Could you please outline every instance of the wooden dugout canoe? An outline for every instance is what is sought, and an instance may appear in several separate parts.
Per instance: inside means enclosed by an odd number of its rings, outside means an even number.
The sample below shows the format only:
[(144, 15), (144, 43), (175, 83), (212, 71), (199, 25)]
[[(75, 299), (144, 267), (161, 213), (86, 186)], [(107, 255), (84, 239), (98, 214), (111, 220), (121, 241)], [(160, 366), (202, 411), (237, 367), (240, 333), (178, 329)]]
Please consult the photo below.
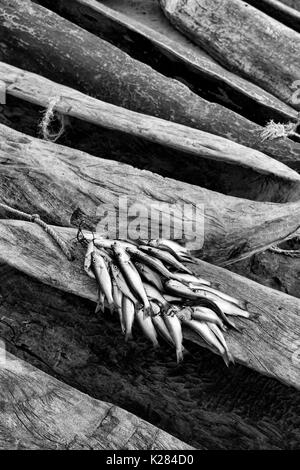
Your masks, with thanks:
[[(173, 180), (123, 164), (90, 156), (85, 153), (27, 136), (2, 125), (0, 129), (1, 147), (0, 172), (0, 192), (2, 201), (11, 206), (30, 213), (38, 213), (52, 223), (69, 227), (71, 217), (79, 207), (94, 226), (100, 221), (103, 205), (108, 211), (109, 216), (115, 217), (121, 196), (126, 196), (128, 206), (137, 203), (143, 206), (145, 213), (140, 214), (140, 223), (150, 230), (161, 227), (159, 220), (152, 216), (151, 212), (169, 217), (172, 209), (174, 221), (183, 220), (187, 223), (181, 236), (186, 236), (188, 247), (204, 258), (218, 264), (228, 263), (249, 256), (253, 253), (264, 249), (274, 243), (285, 239), (298, 230), (300, 223), (300, 201), (285, 204), (263, 203), (227, 196), (195, 186)], [(127, 238), (127, 219), (122, 220), (122, 228), (126, 233), (122, 236)], [(204, 243), (202, 248), (203, 236), (204, 232)]]
[(16, 0), (1, 0), (0, 23), (0, 42), (2, 46), (0, 57), (5, 62), (21, 65), (25, 69), (43, 74), (49, 78), (58, 79), (66, 85), (72, 86), (105, 101), (136, 111), (170, 120), (229, 138), (244, 145), (258, 149), (277, 159), (291, 163), (298, 162), (300, 144), (289, 141), (279, 142), (262, 142), (259, 136), (262, 128), (224, 107), (207, 101), (190, 91), (188, 87), (175, 80), (171, 80), (142, 63), (133, 59), (122, 51), (51, 12), (31, 2)]
[(298, 32), (300, 32), (300, 9), (297, 10), (279, 0), (247, 0), (247, 4), (248, 3), (259, 9), (268, 15), (288, 26)]
[(174, 75), (188, 83), (191, 88), (196, 91), (198, 85), (200, 94), (207, 96), (208, 101), (215, 101), (258, 123), (264, 123), (271, 118), (282, 120), (294, 120), (297, 114), (295, 110), (264, 90), (237, 75), (230, 72), (219, 64), (202, 49), (190, 41), (169, 23), (156, 0), (135, 0), (128, 2), (117, 0), (102, 1), (90, 0), (38, 0), (37, 3), (56, 12), (80, 26), (110, 42), (124, 50), (133, 57), (147, 63), (157, 70), (168, 76)]
[[(55, 100), (55, 110), (66, 116), (71, 116), (98, 126), (127, 134), (183, 153), (178, 167), (184, 167), (189, 163), (188, 156), (192, 157), (192, 166), (196, 165), (200, 172), (205, 172), (205, 160), (211, 160), (232, 165), (231, 186), (240, 186), (240, 179), (235, 183), (237, 172), (236, 167), (242, 167), (245, 172), (240, 172), (240, 176), (244, 173), (247, 183), (246, 193), (250, 199), (277, 202), (286, 202), (300, 199), (300, 176), (294, 171), (277, 161), (253, 149), (248, 148), (221, 137), (154, 117), (131, 111), (96, 99), (83, 94), (73, 89), (58, 84), (43, 77), (0, 62), (0, 84), (7, 95), (47, 108), (51, 102)], [(216, 167), (216, 179), (220, 176)], [(226, 177), (230, 180), (230, 168)], [(182, 170), (180, 169), (180, 177), (182, 180)]]
[(95, 399), (56, 379), (9, 353), (2, 351), (3, 344), (1, 344), (0, 391), (1, 404), (0, 417), (1, 422), (0, 437), (0, 444), (1, 450), (150, 450), (193, 450), (190, 446), (132, 414), (112, 404)]
[(243, 1), (237, 0), (218, 0), (212, 3), (208, 0), (159, 0), (165, 13), (174, 26), (178, 28), (230, 70), (247, 78), (300, 111), (300, 103), (292, 99), (292, 85), (299, 79), (300, 67), (300, 37), (298, 33), (282, 24)]
[[(225, 335), (230, 348), (237, 362), (294, 387), (300, 388), (299, 365), (297, 359), (297, 347), (300, 335), (300, 300), (260, 285), (252, 281), (232, 273), (226, 270), (201, 261), (198, 265), (194, 267), (195, 272), (217, 283), (220, 289), (247, 301), (249, 311), (260, 314), (258, 320), (250, 321), (240, 319), (235, 321), (244, 328), (243, 334), (231, 331)], [(27, 222), (8, 220), (1, 220), (0, 225), (0, 260), (9, 265), (44, 283), (62, 290), (97, 302), (97, 290), (95, 282), (86, 275), (82, 267), (84, 251), (74, 240), (76, 235), (76, 229), (56, 227), (57, 232), (68, 242), (73, 244), (77, 258), (74, 262), (67, 261), (64, 255), (51, 238), (38, 225)], [(198, 336), (185, 329), (184, 334), (186, 338), (198, 344), (203, 345)]]

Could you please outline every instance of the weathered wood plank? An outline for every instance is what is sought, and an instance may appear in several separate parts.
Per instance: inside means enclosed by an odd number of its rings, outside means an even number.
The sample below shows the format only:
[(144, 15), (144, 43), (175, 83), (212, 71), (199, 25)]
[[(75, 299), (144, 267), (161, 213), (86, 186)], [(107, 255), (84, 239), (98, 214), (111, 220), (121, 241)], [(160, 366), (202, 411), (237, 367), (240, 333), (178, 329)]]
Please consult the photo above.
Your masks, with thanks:
[(161, 450), (192, 450), (190, 446), (132, 414), (112, 404), (95, 399), (61, 382), (29, 364), (6, 352), (1, 349), (0, 380), (0, 398), (1, 402), (0, 417), (0, 450), (32, 449), (47, 450), (148, 450), (152, 449)]
[(171, 80), (142, 63), (135, 60), (106, 41), (102, 40), (51, 12), (29, 1), (13, 0), (1, 0), (0, 23), (0, 42), (1, 46), (0, 59), (4, 61), (31, 71), (41, 73), (48, 77), (78, 89), (110, 103), (172, 121), (219, 135), (247, 146), (255, 148), (289, 164), (299, 161), (300, 144), (288, 140), (277, 142), (262, 141), (260, 137), (261, 127), (224, 107), (207, 101), (192, 93), (189, 88), (176, 80)]
[(120, 330), (118, 318), (107, 312), (100, 316), (94, 314), (93, 302), (48, 286), (3, 263), (0, 267), (0, 335), (9, 351), (16, 356), (73, 387), (97, 399), (112, 403), (136, 415), (194, 447), (217, 450), (299, 449), (298, 421), (300, 402), (300, 395), (297, 389), (289, 387), (238, 364), (228, 369), (220, 357), (188, 341), (185, 345), (190, 352), (181, 364), (177, 366), (173, 350), (161, 340), (159, 349), (153, 349), (137, 326), (134, 324), (134, 340), (126, 344)]
[(53, 109), (65, 115), (74, 117), (106, 128), (115, 130), (156, 143), (193, 155), (208, 159), (220, 161), (247, 168), (274, 178), (279, 178), (281, 183), (282, 202), (286, 191), (285, 184), (287, 182), (287, 199), (295, 200), (300, 198), (300, 175), (283, 164), (260, 152), (240, 145), (227, 139), (195, 129), (132, 111), (96, 99), (68, 87), (58, 84), (43, 77), (0, 62), (0, 81), (5, 84), (7, 93), (18, 98), (47, 108), (53, 99), (56, 103)]
[[(236, 361), (261, 373), (277, 379), (286, 384), (300, 388), (299, 363), (294, 360), (300, 337), (300, 300), (261, 285), (226, 270), (201, 261), (194, 269), (198, 274), (209, 279), (222, 290), (247, 301), (249, 305), (249, 311), (260, 315), (257, 321), (248, 321), (242, 318), (235, 321), (244, 328), (243, 334), (231, 331), (225, 335)], [(0, 225), (0, 260), (5, 263), (46, 284), (96, 302), (97, 296), (96, 283), (86, 275), (82, 267), (84, 251), (79, 245), (76, 250), (77, 258), (74, 262), (68, 261), (49, 236), (38, 225), (27, 222), (1, 220)], [(76, 234), (76, 229), (56, 227), (58, 231), (67, 242), (71, 243)], [(198, 336), (185, 329), (185, 338), (197, 343), (203, 345)]]
[(267, 250), (261, 253), (258, 253), (249, 258), (231, 265), (230, 270), (262, 284), (294, 296), (300, 298), (300, 257), (287, 255), (283, 253), (275, 253), (269, 250)]
[[(237, 105), (240, 115), (251, 110), (245, 109), (259, 105), (256, 113), (257, 117), (264, 112), (268, 114), (272, 112), (279, 118), (295, 119), (297, 114), (295, 110), (261, 88), (227, 70), (210, 57), (206, 52), (194, 44), (172, 26), (164, 16), (156, 0), (134, 0), (127, 2), (116, 0), (103, 1), (99, 2), (95, 0), (36, 0), (37, 3), (57, 12), (61, 15), (99, 36), (112, 42), (119, 47), (125, 46), (129, 53), (145, 48), (143, 60), (147, 61), (149, 55), (155, 55), (163, 54), (164, 61), (177, 64), (178, 76), (183, 72), (183, 64), (191, 72), (198, 75), (198, 83), (205, 78), (213, 81), (216, 96), (222, 95), (220, 88), (225, 87), (224, 96), (234, 90), (236, 103), (232, 103), (230, 98), (227, 99), (227, 107)], [(151, 51), (148, 42), (156, 49)], [(245, 97), (249, 99), (249, 103), (244, 103)], [(239, 108), (238, 107), (241, 102), (245, 105)], [(188, 78), (187, 73), (181, 78)]]
[(239, 73), (265, 89), (296, 109), (300, 111), (300, 104), (292, 100), (291, 86), (299, 78), (300, 68), (300, 59), (299, 55), (300, 43), (300, 36), (294, 31), (244, 2), (237, 0), (219, 0), (213, 3), (206, 0), (159, 0), (165, 13), (172, 23), (226, 67), (235, 73)]
[(298, 32), (300, 32), (300, 11), (285, 4), (281, 1), (277, 0), (247, 0), (247, 4), (248, 3), (264, 12), (272, 17), (277, 20), (292, 28)]
[[(227, 196), (192, 185), (162, 177), (150, 172), (135, 169), (131, 166), (108, 160), (92, 157), (85, 153), (27, 136), (2, 125), (0, 129), (1, 144), (0, 149), (0, 190), (1, 200), (9, 205), (29, 213), (38, 213), (51, 223), (70, 227), (70, 219), (79, 207), (94, 227), (100, 222), (104, 207), (113, 221), (119, 209), (120, 197), (126, 197), (127, 208), (137, 203), (143, 206), (139, 221), (149, 236), (161, 228), (161, 222), (152, 214), (168, 216), (173, 212), (173, 221), (185, 220), (181, 236), (186, 238), (187, 244), (197, 255), (219, 264), (231, 262), (248, 256), (254, 252), (261, 251), (275, 242), (285, 239), (298, 230), (300, 223), (300, 201), (285, 204), (263, 203)], [(128, 236), (128, 222), (126, 218), (120, 217), (120, 229), (125, 231), (124, 237)], [(113, 224), (109, 230), (113, 231), (112, 235), (116, 233), (116, 228)], [(186, 215), (186, 207), (191, 211)]]

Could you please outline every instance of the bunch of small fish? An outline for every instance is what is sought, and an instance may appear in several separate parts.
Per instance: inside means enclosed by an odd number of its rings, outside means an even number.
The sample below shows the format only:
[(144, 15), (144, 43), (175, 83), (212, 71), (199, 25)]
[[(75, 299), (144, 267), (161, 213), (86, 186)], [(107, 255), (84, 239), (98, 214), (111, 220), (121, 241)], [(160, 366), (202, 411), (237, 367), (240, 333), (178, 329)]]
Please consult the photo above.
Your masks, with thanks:
[(121, 329), (126, 341), (132, 339), (132, 330), (135, 319), (145, 336), (150, 340), (154, 347), (159, 347), (158, 335), (176, 349), (177, 362), (182, 361), (185, 350), (183, 346), (182, 324), (189, 327), (199, 334), (211, 349), (218, 352), (227, 364), (234, 361), (226, 343), (223, 332), (230, 328), (240, 331), (231, 318), (235, 316), (250, 318), (251, 314), (247, 310), (245, 302), (213, 288), (210, 281), (194, 275), (184, 263), (192, 263), (196, 262), (187, 249), (174, 241), (162, 239), (142, 241), (138, 244), (128, 241), (107, 239), (93, 235), (92, 239), (86, 238), (88, 245), (83, 268), (89, 276), (98, 282), (98, 299), (96, 313), (108, 308), (111, 313), (118, 312)]

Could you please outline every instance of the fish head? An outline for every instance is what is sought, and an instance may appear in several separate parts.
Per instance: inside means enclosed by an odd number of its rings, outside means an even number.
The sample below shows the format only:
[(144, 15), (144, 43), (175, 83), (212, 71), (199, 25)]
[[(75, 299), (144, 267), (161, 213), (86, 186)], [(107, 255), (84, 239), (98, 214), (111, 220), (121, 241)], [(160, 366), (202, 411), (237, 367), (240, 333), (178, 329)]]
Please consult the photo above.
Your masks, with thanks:
[(153, 239), (149, 241), (148, 244), (149, 246), (154, 247), (158, 247), (159, 243), (159, 240), (157, 239)]

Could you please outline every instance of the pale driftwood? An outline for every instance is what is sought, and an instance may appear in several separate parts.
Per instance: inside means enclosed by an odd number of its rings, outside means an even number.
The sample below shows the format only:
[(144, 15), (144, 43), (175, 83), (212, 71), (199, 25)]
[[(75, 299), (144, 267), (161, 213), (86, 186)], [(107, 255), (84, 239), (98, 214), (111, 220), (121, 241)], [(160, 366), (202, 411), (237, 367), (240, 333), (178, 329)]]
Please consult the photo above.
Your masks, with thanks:
[(6, 352), (1, 347), (0, 388), (1, 405), (0, 416), (1, 423), (0, 430), (0, 450), (39, 450), (159, 450), (192, 450), (193, 448), (176, 438), (128, 412), (112, 404), (95, 399), (61, 382), (29, 364)]
[(190, 91), (188, 87), (177, 81), (168, 78), (142, 63), (137, 61), (107, 42), (98, 38), (46, 9), (28, 1), (14, 0), (0, 0), (0, 23), (0, 59), (4, 61), (31, 71), (41, 73), (49, 78), (60, 81), (100, 99), (135, 111), (156, 116), (222, 136), (250, 147), (258, 149), (279, 160), (291, 163), (299, 161), (300, 145), (289, 140), (277, 142), (261, 141), (260, 134), (262, 128), (239, 115), (220, 105), (206, 101)]
[[(256, 104), (286, 118), (295, 119), (297, 114), (295, 110), (264, 90), (250, 82), (230, 72), (220, 65), (205, 52), (172, 27), (163, 14), (156, 0), (135, 0), (128, 2), (120, 0), (97, 1), (93, 0), (39, 0), (38, 3), (56, 11), (81, 26), (96, 34), (113, 41), (115, 39), (119, 43), (122, 39), (129, 49), (145, 47), (145, 40), (150, 42), (155, 51), (164, 55), (166, 60), (170, 60), (186, 67), (201, 78), (205, 77), (215, 82), (216, 94), (218, 94), (217, 90), (221, 85), (225, 85), (226, 89), (233, 90), (238, 94), (237, 101), (246, 97), (250, 99), (252, 108)], [(248, 110), (242, 109), (241, 113)]]
[[(0, 62), (0, 81), (5, 84), (7, 93), (18, 98), (47, 108), (51, 102), (55, 101), (53, 109), (65, 115), (71, 116), (106, 128), (122, 132), (190, 154), (209, 159), (225, 162), (230, 164), (244, 167), (269, 176), (279, 178), (282, 185), (283, 198), (286, 190), (284, 186), (286, 181), (288, 186), (287, 197), (294, 200), (300, 198), (300, 175), (283, 164), (260, 152), (215, 135), (150, 116), (139, 113), (98, 100), (68, 87), (58, 84), (43, 77)], [(295, 191), (291, 190), (293, 186)], [(186, 160), (183, 164), (187, 164)]]
[(221, 63), (234, 72), (239, 73), (300, 111), (300, 103), (292, 99), (291, 85), (299, 79), (300, 67), (299, 51), (300, 47), (300, 37), (296, 32), (251, 6), (238, 0), (218, 0), (214, 2), (207, 0), (160, 0), (164, 12), (174, 25), (202, 47)]
[[(126, 196), (128, 206), (136, 202), (142, 205), (146, 212), (140, 215), (140, 224), (149, 228), (148, 236), (151, 236), (150, 230), (161, 227), (160, 221), (151, 216), (151, 210), (155, 213), (168, 213), (169, 208), (174, 211), (174, 221), (184, 218), (195, 221), (197, 232), (189, 223), (184, 229), (187, 245), (195, 254), (218, 264), (229, 263), (263, 250), (276, 242), (286, 239), (300, 227), (300, 202), (281, 204), (255, 202), (227, 196), (198, 187), (159, 176), (150, 172), (135, 169), (131, 166), (90, 156), (85, 153), (27, 136), (2, 125), (0, 129), (1, 145), (0, 163), (1, 167), (0, 192), (2, 202), (29, 213), (37, 213), (53, 224), (69, 226), (72, 215), (79, 206), (86, 217), (90, 219), (94, 227), (100, 220), (104, 206), (110, 216), (115, 217), (121, 196)], [(198, 210), (186, 216), (184, 212), (185, 204)], [(127, 237), (127, 220), (119, 220)], [(204, 227), (204, 245), (202, 234)], [(114, 227), (109, 228), (115, 233)]]
[[(295, 358), (300, 336), (300, 300), (265, 287), (228, 271), (201, 261), (198, 265), (194, 267), (195, 272), (209, 279), (222, 290), (247, 301), (249, 311), (260, 315), (258, 320), (253, 321), (238, 319), (237, 323), (244, 328), (243, 334), (231, 331), (225, 335), (236, 361), (261, 373), (276, 378), (286, 384), (300, 388), (299, 364)], [(9, 265), (44, 283), (70, 293), (95, 301), (97, 300), (97, 292), (96, 283), (85, 274), (83, 267), (84, 250), (78, 244), (77, 259), (73, 262), (68, 261), (54, 243), (52, 239), (38, 226), (29, 222), (2, 220), (0, 224), (0, 260)], [(58, 232), (70, 244), (76, 235), (76, 229), (56, 227)], [(198, 336), (185, 329), (185, 338), (197, 343), (203, 345)]]
[(247, 3), (249, 3), (275, 19), (283, 23), (292, 28), (298, 32), (300, 32), (300, 11), (295, 9), (279, 0), (247, 0)]

